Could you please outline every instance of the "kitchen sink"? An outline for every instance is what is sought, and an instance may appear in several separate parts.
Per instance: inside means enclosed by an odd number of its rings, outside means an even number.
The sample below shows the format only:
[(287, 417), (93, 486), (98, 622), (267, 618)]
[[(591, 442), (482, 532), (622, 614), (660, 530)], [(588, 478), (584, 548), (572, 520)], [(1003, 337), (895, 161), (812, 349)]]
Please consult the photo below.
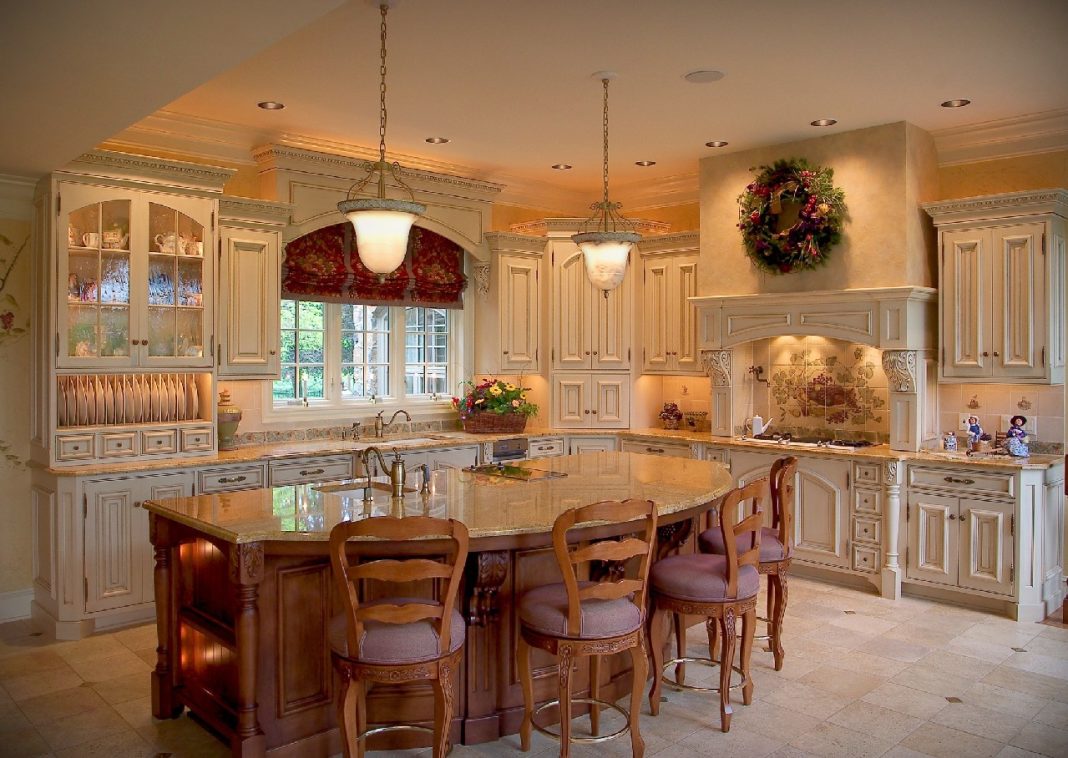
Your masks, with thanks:
[(407, 446), (440, 442), (452, 439), (451, 438), (442, 436), (422, 436), (420, 437), (409, 437), (393, 439), (383, 438), (375, 441), (371, 444), (384, 448)]
[[(362, 497), (364, 487), (364, 483), (350, 482), (340, 482), (331, 484), (315, 485), (312, 489), (325, 493), (358, 498)], [(389, 482), (371, 481), (371, 488), (375, 490), (387, 492), (392, 492), (392, 486)], [(416, 487), (404, 486), (404, 493), (411, 493), (417, 491)]]

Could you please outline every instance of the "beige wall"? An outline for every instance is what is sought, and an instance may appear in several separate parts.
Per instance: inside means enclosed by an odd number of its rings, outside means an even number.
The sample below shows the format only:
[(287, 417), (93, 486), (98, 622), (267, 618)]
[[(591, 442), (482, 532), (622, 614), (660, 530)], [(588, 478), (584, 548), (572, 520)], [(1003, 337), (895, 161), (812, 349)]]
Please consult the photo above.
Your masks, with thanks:
[(939, 168), (940, 199), (952, 199), (1008, 192), (1052, 188), (1068, 188), (1068, 150), (943, 167)]
[(566, 216), (564, 212), (498, 203), (493, 205), (492, 210), (491, 228), (484, 231), (509, 231), (513, 224), (529, 222), (546, 218)]
[[(26, 463), (29, 457), (30, 419), (29, 409), (31, 352), (30, 328), (30, 260), (32, 252), (28, 239), (31, 227), (29, 220), (0, 218), (0, 385), (3, 389), (3, 400), (0, 404), (0, 492), (6, 493), (0, 500), (0, 512), (3, 526), (0, 530), (0, 594), (29, 588), (31, 584), (31, 562), (30, 477)], [(25, 242), (25, 248), (17, 252)]]
[(700, 204), (696, 202), (650, 208), (641, 208), (628, 212), (627, 215), (644, 220), (657, 221), (671, 224), (670, 232), (693, 231), (700, 229)]
[[(915, 203), (937, 198), (937, 172), (930, 135), (908, 124), (902, 122), (707, 158), (700, 162), (701, 250), (702, 263), (698, 283), (698, 295), (725, 295), (913, 285), (935, 286), (934, 247)], [(754, 176), (749, 168), (770, 164), (779, 158), (805, 157), (813, 164), (834, 169), (836, 185), (843, 189), (849, 213), (841, 242), (835, 248), (828, 264), (816, 270), (783, 275), (759, 273), (746, 255), (737, 226), (738, 197)]]

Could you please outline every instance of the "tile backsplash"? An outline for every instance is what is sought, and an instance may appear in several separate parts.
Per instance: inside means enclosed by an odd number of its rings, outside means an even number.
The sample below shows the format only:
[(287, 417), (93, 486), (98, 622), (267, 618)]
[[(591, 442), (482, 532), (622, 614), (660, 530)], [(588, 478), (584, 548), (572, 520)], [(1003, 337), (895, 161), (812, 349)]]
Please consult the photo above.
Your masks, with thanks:
[(1065, 387), (1059, 386), (992, 384), (941, 384), (939, 390), (940, 428), (944, 431), (959, 431), (960, 414), (975, 415), (986, 432), (992, 433), (1006, 431), (1003, 416), (1021, 415), (1028, 419), (1028, 428), (1033, 449), (1039, 452), (1060, 453), (1064, 448), (1064, 405)]

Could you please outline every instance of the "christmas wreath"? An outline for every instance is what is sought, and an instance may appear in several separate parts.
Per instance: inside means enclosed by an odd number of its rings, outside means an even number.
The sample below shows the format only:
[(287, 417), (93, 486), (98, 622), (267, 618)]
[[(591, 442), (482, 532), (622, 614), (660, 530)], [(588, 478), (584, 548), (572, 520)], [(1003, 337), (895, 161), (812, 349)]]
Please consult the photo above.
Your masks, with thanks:
[(839, 241), (845, 211), (844, 192), (833, 185), (833, 170), (829, 168), (813, 168), (804, 159), (778, 160), (770, 166), (762, 166), (754, 181), (748, 185), (739, 198), (740, 216), (739, 226), (747, 253), (758, 268), (774, 273), (788, 273), (795, 270), (811, 269), (826, 262), (831, 247)]

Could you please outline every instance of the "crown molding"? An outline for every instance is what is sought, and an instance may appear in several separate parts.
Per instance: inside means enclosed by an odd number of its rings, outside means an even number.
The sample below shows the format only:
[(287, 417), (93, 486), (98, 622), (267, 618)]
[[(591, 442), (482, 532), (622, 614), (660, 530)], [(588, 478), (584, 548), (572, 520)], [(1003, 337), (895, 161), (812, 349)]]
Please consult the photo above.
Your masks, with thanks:
[(1068, 108), (934, 131), (932, 135), (934, 139), (940, 166), (948, 166), (1046, 153), (1068, 149)]
[(284, 225), (288, 222), (293, 205), (287, 203), (234, 196), (224, 196), (219, 199), (219, 210), (220, 220), (257, 223), (276, 225)]
[(0, 174), (0, 218), (9, 219), (28, 220), (33, 218), (33, 202), (36, 180), (27, 177), (4, 174)]
[(494, 253), (507, 252), (537, 254), (541, 254), (545, 252), (547, 242), (544, 236), (535, 236), (511, 232), (490, 231), (484, 235), (490, 251)]
[[(587, 220), (586, 218), (565, 217), (561, 218), (547, 218), (510, 225), (510, 230), (513, 234), (537, 237), (568, 237), (581, 231)], [(630, 218), (629, 223), (637, 233), (644, 235), (662, 235), (670, 231), (670, 224), (663, 222)]]
[(250, 153), (250, 145), (260, 144), (270, 139), (266, 133), (225, 122), (201, 118), (160, 110), (137, 122), (108, 140), (105, 144), (127, 152), (138, 152), (147, 148), (185, 155), (196, 159), (251, 166), (255, 165)]
[(98, 149), (83, 154), (68, 164), (64, 170), (73, 173), (154, 184), (176, 185), (211, 193), (221, 193), (224, 184), (237, 172), (233, 169), (107, 150)]
[(1046, 189), (1048, 190), (1026, 191), (959, 199), (941, 202), (926, 203), (921, 205), (938, 225), (962, 221), (1016, 216), (1022, 213), (1054, 213), (1068, 218), (1068, 191), (1061, 189)]
[(613, 194), (633, 212), (638, 212), (699, 202), (699, 174), (694, 172), (665, 177), (657, 180), (626, 184), (613, 189)]
[(665, 234), (653, 235), (645, 237), (637, 244), (637, 248), (643, 256), (687, 252), (695, 252), (699, 251), (700, 231), (693, 230)]

